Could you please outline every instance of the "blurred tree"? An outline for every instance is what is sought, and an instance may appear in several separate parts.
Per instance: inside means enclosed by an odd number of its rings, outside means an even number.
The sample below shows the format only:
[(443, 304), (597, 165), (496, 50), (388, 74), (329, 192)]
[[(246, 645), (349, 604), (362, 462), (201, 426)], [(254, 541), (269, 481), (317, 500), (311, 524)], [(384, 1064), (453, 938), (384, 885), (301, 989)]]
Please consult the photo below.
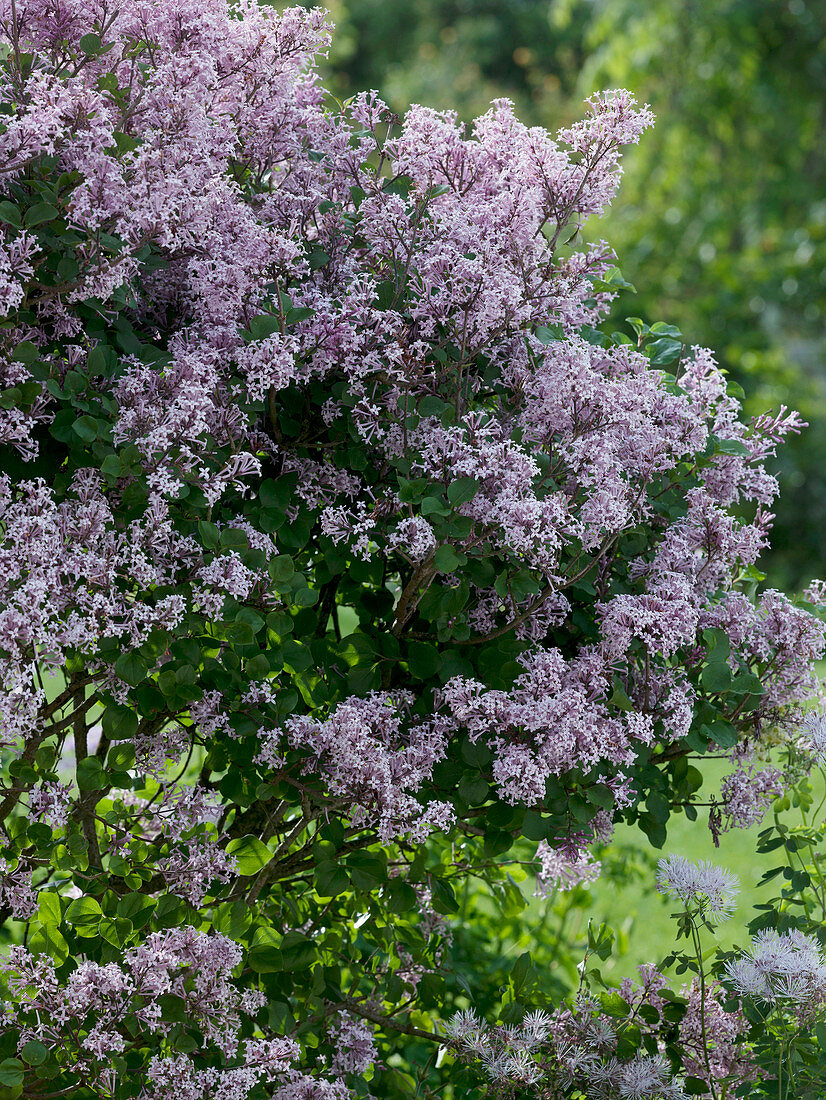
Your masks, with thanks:
[(822, 137), (826, 107), (826, 3), (819, 0), (514, 0), (334, 0), (329, 6), (340, 31), (329, 64), (330, 83), (342, 97), (373, 86), (398, 110), (415, 101), (439, 107), (454, 106), (466, 120), (484, 111), (492, 97), (510, 96), (525, 120), (553, 127), (577, 117), (582, 98), (600, 87), (624, 86), (651, 104), (659, 119), (653, 132), (627, 156), (622, 197), (599, 229), (616, 247), (624, 275), (646, 293), (618, 301), (615, 318), (634, 313), (679, 324), (689, 341), (714, 347), (723, 365), (745, 386), (752, 413), (787, 403), (801, 410), (812, 427), (785, 447), (777, 465), (783, 484), (769, 569), (769, 583), (793, 587), (826, 570), (822, 533), (826, 528), (826, 151)]
[(327, 5), (337, 26), (337, 37), (328, 68), (328, 84), (343, 97), (365, 88), (377, 88), (394, 109), (402, 110), (413, 102), (457, 110), (462, 118), (470, 119), (484, 112), (493, 98), (507, 96), (516, 102), (523, 120), (544, 124), (576, 118), (580, 109), (575, 90), (578, 76), (585, 61), (582, 42), (592, 13), (587, 5), (566, 13), (563, 26), (555, 18), (552, 4), (533, 0), (335, 0)]

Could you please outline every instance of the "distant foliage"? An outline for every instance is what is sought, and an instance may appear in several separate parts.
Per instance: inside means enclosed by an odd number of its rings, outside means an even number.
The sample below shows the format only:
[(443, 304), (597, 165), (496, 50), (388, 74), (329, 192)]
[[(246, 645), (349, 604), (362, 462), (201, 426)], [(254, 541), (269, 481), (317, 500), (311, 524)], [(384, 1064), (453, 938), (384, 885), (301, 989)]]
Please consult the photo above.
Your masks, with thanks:
[[(812, 666), (824, 651), (821, 585), (799, 606), (774, 589), (754, 594), (778, 485), (763, 466), (800, 418), (784, 409), (749, 421), (710, 352), (686, 346), (677, 328), (632, 320), (636, 340), (597, 328), (624, 281), (606, 244), (576, 250), (575, 231), (614, 199), (621, 151), (654, 121), (624, 90), (592, 96), (584, 118), (556, 136), (519, 123), (508, 100), (497, 100), (466, 134), (453, 113), (415, 107), (399, 122), (374, 92), (331, 107), (313, 68), (331, 33), (321, 13), (212, 0), (0, 0), (3, 40), (0, 109), (0, 444), (0, 678), (3, 971), (0, 1100), (21, 1096), (159, 1100), (331, 1100), (479, 1089), (471, 1054), (483, 1055), (500, 1090), (551, 1081), (557, 1095), (675, 1096), (714, 1089), (716, 1058), (734, 1080), (765, 1080), (757, 1039), (742, 1053), (747, 1011), (709, 992), (700, 950), (682, 960), (700, 984), (668, 999), (660, 972), (647, 970), (641, 987), (589, 995), (587, 965), (574, 1001), (539, 981), (528, 954), (511, 964), (493, 931), (526, 907), (517, 882), (534, 870), (542, 894), (592, 881), (616, 819), (636, 823), (660, 847), (673, 811), (694, 816), (703, 754), (730, 754), (733, 775), (710, 816), (714, 830), (751, 823), (821, 755), (819, 725), (798, 733), (820, 690)], [(669, 864), (661, 880), (685, 907), (680, 930), (693, 939), (730, 905), (726, 875)], [(601, 1045), (574, 1069), (569, 1054), (585, 1033)], [(490, 1016), (504, 1009), (507, 1033), (470, 1015), (479, 1001)], [(787, 949), (814, 965), (807, 926)], [(611, 936), (592, 932), (589, 953), (607, 957)], [(612, 1031), (602, 1018), (631, 1014), (642, 1023)], [(758, 767), (770, 747), (782, 746), (782, 767)], [(546, 1064), (536, 1069), (531, 1051), (548, 1042)], [(726, 972), (746, 999), (742, 968)]]

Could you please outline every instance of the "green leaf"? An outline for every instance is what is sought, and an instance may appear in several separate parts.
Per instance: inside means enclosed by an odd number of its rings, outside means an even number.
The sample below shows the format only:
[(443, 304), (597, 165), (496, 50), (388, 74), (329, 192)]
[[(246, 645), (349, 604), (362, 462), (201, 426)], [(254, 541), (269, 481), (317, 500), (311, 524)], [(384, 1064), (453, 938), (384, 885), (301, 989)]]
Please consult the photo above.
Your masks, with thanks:
[(446, 544), (439, 547), (434, 556), (434, 565), (439, 572), (446, 573), (452, 573), (461, 562), (461, 560), (457, 555), (452, 546)]
[(347, 858), (347, 870), (354, 886), (363, 891), (373, 891), (386, 880), (386, 858), (383, 853), (365, 852), (354, 852)]
[(99, 36), (94, 33), (87, 33), (80, 38), (79, 43), (81, 50), (90, 55), (95, 55), (102, 49), (102, 42)]
[(746, 445), (741, 440), (727, 439), (718, 439), (716, 447), (717, 452), (728, 455), (743, 457), (748, 457), (751, 453)]
[(349, 878), (345, 869), (340, 863), (324, 859), (315, 866), (315, 874), (316, 890), (320, 897), (325, 898), (335, 897), (351, 888)]
[(599, 996), (599, 1001), (603, 1010), (606, 1015), (617, 1018), (628, 1016), (630, 1013), (630, 1005), (616, 992), (604, 993)]
[(610, 788), (606, 784), (598, 783), (588, 788), (584, 793), (589, 801), (605, 809), (613, 809), (615, 802), (615, 797)]
[(646, 348), (650, 358), (650, 362), (652, 366), (661, 366), (673, 362), (679, 358), (682, 348), (682, 343), (669, 337), (664, 337), (653, 341)]
[(310, 607), (315, 605), (318, 601), (319, 597), (319, 593), (316, 589), (312, 589), (308, 587), (298, 589), (293, 595), (292, 600), (293, 604), (298, 607)]
[(24, 1076), (25, 1068), (22, 1062), (16, 1058), (6, 1058), (0, 1064), (0, 1083), (4, 1086), (13, 1088), (22, 1084)]
[(648, 796), (646, 800), (646, 807), (651, 814), (655, 821), (661, 824), (666, 822), (670, 815), (670, 806), (667, 798), (661, 793), (653, 790)]
[(671, 337), (682, 342), (682, 333), (680, 329), (673, 325), (667, 324), (664, 322), (655, 322), (651, 327), (650, 332), (661, 337)]
[(114, 669), (117, 675), (124, 681), (132, 686), (138, 686), (146, 677), (149, 666), (145, 659), (135, 651), (130, 651), (121, 655), (115, 662)]
[(433, 496), (427, 496), (422, 500), (421, 507), (422, 516), (435, 515), (445, 516), (450, 514), (450, 510), (439, 497)]
[(489, 786), (487, 780), (478, 774), (475, 776), (471, 774), (463, 776), (458, 785), (458, 792), (460, 797), (470, 806), (474, 806), (481, 805), (487, 799), (489, 791)]
[(410, 641), (407, 648), (407, 659), (410, 673), (417, 678), (423, 680), (428, 680), (435, 675), (441, 664), (441, 656), (436, 646), (426, 642)]
[(448, 883), (435, 877), (432, 881), (433, 897), (433, 908), (438, 912), (444, 914), (449, 914), (458, 912), (459, 906), (452, 888)]
[(293, 560), (289, 555), (278, 555), (270, 560), (268, 564), (268, 571), (271, 578), (276, 584), (285, 584), (295, 575), (295, 568)]
[(0, 204), (0, 222), (11, 225), (16, 228), (21, 227), (21, 217), (19, 208), (14, 204), (8, 201), (2, 201)]
[(139, 928), (147, 923), (155, 907), (155, 899), (138, 892), (132, 892), (121, 898), (118, 903), (118, 916), (127, 919), (134, 928)]
[(161, 1019), (168, 1023), (182, 1023), (186, 1022), (188, 1018), (187, 1011), (187, 1003), (185, 999), (174, 994), (170, 993), (165, 993), (158, 997), (157, 1002), (161, 1010)]
[(442, 414), (451, 407), (443, 400), (432, 395), (427, 395), (418, 404), (417, 411), (421, 417), (441, 417)]
[(472, 477), (460, 477), (454, 481), (448, 486), (447, 493), (448, 499), (452, 504), (457, 505), (470, 501), (476, 494), (478, 490), (478, 481)]
[(727, 691), (731, 684), (731, 671), (726, 661), (715, 661), (704, 666), (701, 676), (701, 681), (704, 688), (713, 693), (721, 693)]
[(31, 1040), (22, 1047), (20, 1053), (24, 1061), (30, 1065), (37, 1066), (43, 1064), (48, 1057), (48, 1050), (46, 1046), (37, 1040)]
[(261, 927), (256, 930), (247, 958), (250, 965), (255, 971), (265, 973), (283, 970), (283, 958), (280, 950), (281, 938), (271, 927)]
[(316, 960), (318, 950), (315, 940), (296, 931), (288, 931), (281, 942), (281, 952), (283, 960), (284, 970), (291, 971), (306, 969)]
[(53, 925), (37, 925), (29, 938), (28, 947), (35, 955), (46, 955), (52, 959), (56, 966), (61, 966), (68, 957), (69, 951), (68, 944), (59, 929)]
[(73, 900), (67, 909), (65, 916), (66, 921), (74, 927), (81, 936), (92, 936), (96, 934), (99, 923), (103, 915), (100, 905), (94, 898), (84, 896)]
[(133, 744), (115, 744), (111, 746), (107, 755), (107, 768), (119, 772), (127, 772), (135, 766), (135, 750)]
[(48, 890), (44, 890), (39, 894), (38, 901), (38, 908), (37, 917), (41, 924), (46, 925), (52, 925), (56, 926), (60, 924), (62, 919), (62, 909), (60, 896), (56, 893)]
[(737, 744), (739, 740), (739, 736), (736, 728), (726, 721), (722, 719), (717, 719), (708, 724), (701, 726), (701, 732), (705, 733), (719, 746), (723, 748), (730, 748)]
[(72, 427), (74, 432), (78, 436), (85, 442), (91, 442), (98, 438), (98, 423), (91, 415), (83, 415), (73, 422)]
[(694, 1076), (688, 1076), (684, 1079), (683, 1086), (684, 1091), (689, 1095), (707, 1096), (709, 1091), (708, 1083), (701, 1078)]
[(259, 838), (253, 835), (248, 835), (230, 841), (226, 848), (227, 854), (234, 856), (238, 863), (239, 873), (243, 876), (250, 876), (257, 873), (273, 859), (273, 854)]
[(519, 956), (513, 966), (510, 973), (510, 979), (515, 991), (518, 992), (524, 984), (529, 972), (532, 968), (532, 962), (530, 952), (526, 951)]
[(96, 757), (90, 756), (81, 761), (77, 766), (76, 773), (77, 784), (80, 789), (86, 791), (103, 790), (109, 785), (100, 760)]
[(562, 331), (561, 326), (537, 326), (535, 330), (535, 335), (539, 342), (547, 346), (549, 346), (559, 341), (562, 336)]
[(764, 687), (760, 679), (752, 673), (745, 673), (735, 677), (732, 681), (730, 689), (733, 693), (760, 696), (764, 693)]
[(120, 704), (114, 704), (107, 707), (103, 714), (102, 721), (102, 727), (108, 738), (116, 741), (132, 739), (138, 731), (138, 719), (134, 710), (127, 706)]
[(12, 357), (15, 361), (30, 364), (36, 362), (39, 358), (39, 352), (35, 344), (30, 341), (26, 340), (17, 344), (14, 349)]
[(31, 227), (49, 222), (59, 216), (59, 211), (49, 203), (43, 202), (34, 205), (27, 210), (24, 216), (24, 222), (27, 227)]
[(198, 528), (199, 536), (204, 547), (208, 549), (215, 549), (219, 545), (220, 539), (220, 532), (218, 527), (212, 522), (202, 520), (198, 522)]
[(250, 330), (253, 336), (257, 340), (262, 340), (276, 333), (280, 332), (282, 324), (281, 319), (277, 316), (269, 314), (263, 314), (253, 318), (250, 324)]
[(388, 900), (388, 907), (392, 912), (399, 914), (411, 911), (418, 905), (418, 898), (416, 892), (410, 884), (399, 880), (392, 880), (385, 888)]
[(614, 676), (613, 689), (609, 702), (621, 710), (626, 711), (634, 710), (633, 704), (627, 694), (618, 676)]

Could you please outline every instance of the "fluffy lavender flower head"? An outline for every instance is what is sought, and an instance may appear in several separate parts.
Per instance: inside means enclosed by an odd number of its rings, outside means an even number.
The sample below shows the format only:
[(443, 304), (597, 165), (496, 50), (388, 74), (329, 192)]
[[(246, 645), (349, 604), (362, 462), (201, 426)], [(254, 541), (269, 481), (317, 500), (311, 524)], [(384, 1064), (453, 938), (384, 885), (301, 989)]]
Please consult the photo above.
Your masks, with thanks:
[(779, 933), (773, 930), (763, 930), (755, 935), (748, 952), (726, 964), (726, 974), (738, 993), (748, 996), (755, 996), (772, 1003), (785, 1001), (794, 1003), (804, 1009), (816, 1007), (826, 1001), (826, 962), (816, 940), (798, 931)]
[(705, 917), (715, 923), (727, 920), (735, 908), (735, 897), (739, 890), (739, 879), (724, 868), (718, 868), (704, 859), (695, 864), (678, 855), (673, 855), (658, 861), (657, 872), (657, 889), (661, 894), (679, 899), (688, 907), (696, 906)]
[(826, 711), (815, 711), (808, 717), (803, 727), (801, 740), (802, 746), (813, 754), (818, 763), (823, 763), (826, 758)]

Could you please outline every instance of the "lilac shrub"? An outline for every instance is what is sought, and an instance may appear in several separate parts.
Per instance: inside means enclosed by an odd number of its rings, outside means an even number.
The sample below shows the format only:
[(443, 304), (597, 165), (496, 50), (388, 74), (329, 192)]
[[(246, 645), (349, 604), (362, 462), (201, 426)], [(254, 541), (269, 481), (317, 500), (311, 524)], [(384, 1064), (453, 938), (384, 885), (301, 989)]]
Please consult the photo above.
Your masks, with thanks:
[[(398, 119), (372, 91), (338, 104), (325, 95), (314, 64), (331, 40), (323, 12), (233, 0), (0, 0), (0, 799), (4, 1012), (0, 1043), (0, 1097), (337, 1100), (350, 1095), (406, 1096), (447, 1083), (463, 1096), (477, 1089), (472, 1073), (437, 1055), (447, 1040), (437, 1026), (501, 965), (470, 900), (476, 891), (511, 920), (525, 907), (516, 868), (533, 866), (543, 893), (591, 881), (600, 868), (591, 851), (622, 818), (661, 847), (671, 812), (695, 817), (704, 754), (730, 754), (733, 771), (711, 813), (714, 829), (752, 824), (815, 758), (798, 731), (820, 690), (812, 667), (825, 648), (817, 585), (807, 606), (756, 586), (777, 486), (765, 463), (801, 419), (784, 408), (749, 421), (710, 351), (686, 345), (674, 327), (630, 319), (632, 336), (598, 328), (623, 281), (609, 246), (580, 238), (617, 193), (622, 147), (641, 139), (653, 116), (624, 90), (592, 96), (581, 121), (555, 135), (522, 125), (503, 99), (466, 130), (454, 114), (415, 106)], [(678, 1072), (643, 1028), (627, 1029), (617, 1049), (607, 1029), (575, 1072), (559, 1037), (598, 1011), (586, 1000), (552, 1025), (562, 1096), (622, 1061), (626, 1095), (651, 1095)], [(514, 995), (507, 1009), (514, 1032), (484, 1048), (489, 1064), (528, 1067), (543, 1028)], [(760, 767), (770, 746), (786, 746), (783, 766)]]

